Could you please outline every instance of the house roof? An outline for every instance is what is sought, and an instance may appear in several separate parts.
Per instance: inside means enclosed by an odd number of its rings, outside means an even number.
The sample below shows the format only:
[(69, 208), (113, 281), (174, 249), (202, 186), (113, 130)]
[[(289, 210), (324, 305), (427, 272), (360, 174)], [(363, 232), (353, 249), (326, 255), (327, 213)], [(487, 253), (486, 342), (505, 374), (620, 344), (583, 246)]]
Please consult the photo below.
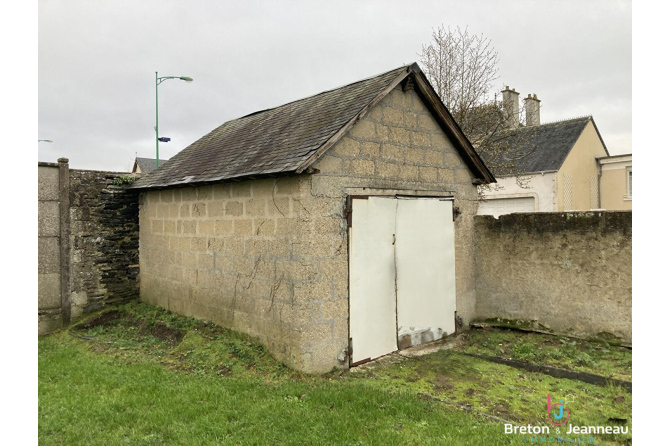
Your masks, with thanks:
[(502, 132), (492, 137), (493, 141), (497, 141), (510, 149), (496, 154), (481, 154), (487, 164), (492, 165), (515, 164), (517, 172), (522, 174), (547, 171), (556, 171), (560, 169), (565, 160), (589, 122), (592, 122), (605, 151), (609, 153), (591, 116), (588, 116), (534, 126), (525, 127), (511, 131)]
[[(156, 169), (156, 158), (149, 158), (135, 157), (135, 165), (140, 168), (141, 173), (148, 173)], [(167, 160), (159, 159), (159, 165), (163, 165)], [(135, 169), (133, 167), (133, 172)]]
[(356, 82), (273, 108), (257, 112), (226, 122), (191, 144), (149, 175), (145, 175), (134, 183), (133, 188), (162, 188), (186, 184), (193, 185), (234, 179), (253, 178), (303, 172), (316, 162), (321, 155), (336, 142), (372, 107), (376, 104), (401, 82), (411, 79), (411, 85), (422, 98), (461, 154), (475, 176), (483, 183), (495, 182), (492, 175), (442, 103), (417, 64), (405, 66)]

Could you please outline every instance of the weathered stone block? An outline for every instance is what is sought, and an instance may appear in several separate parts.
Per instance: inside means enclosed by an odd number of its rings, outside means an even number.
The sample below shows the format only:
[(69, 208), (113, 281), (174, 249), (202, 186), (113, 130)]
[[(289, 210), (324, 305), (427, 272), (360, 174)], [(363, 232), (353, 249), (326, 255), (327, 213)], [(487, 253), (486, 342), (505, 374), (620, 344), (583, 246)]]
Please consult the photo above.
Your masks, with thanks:
[(55, 200), (59, 200), (59, 167), (54, 167), (38, 166), (38, 201)]
[(38, 274), (38, 310), (60, 308), (61, 306), (61, 287), (60, 272), (55, 272), (57, 273)]
[(395, 163), (388, 163), (380, 161), (376, 161), (377, 168), (376, 172), (378, 176), (385, 178), (394, 178), (399, 177), (400, 165)]
[(349, 133), (352, 137), (356, 138), (367, 139), (375, 139), (376, 132), (375, 131), (375, 126), (374, 122), (364, 119), (362, 119), (352, 127)]
[(226, 216), (241, 216), (243, 213), (243, 203), (239, 201), (231, 201), (224, 203), (225, 213)]
[(275, 230), (276, 220), (270, 219), (260, 218), (262, 219), (255, 219), (253, 222), (254, 234), (258, 236), (270, 236), (274, 235)]
[(196, 200), (199, 201), (207, 201), (211, 200), (212, 196), (212, 187), (211, 185), (207, 185), (205, 186), (200, 186), (195, 188), (195, 192)]
[(455, 171), (448, 169), (438, 169), (438, 180), (442, 182), (449, 183), (453, 183), (455, 180)]
[(255, 199), (265, 199), (272, 198), (275, 192), (277, 179), (260, 179), (252, 182), (251, 181), (252, 195)]
[(338, 173), (343, 170), (342, 159), (331, 155), (326, 155), (317, 163), (317, 167), (321, 172), (326, 173)]
[(284, 177), (277, 179), (276, 189), (276, 193), (280, 195), (297, 195), (300, 191), (301, 183), (299, 178), (295, 177)]
[(208, 238), (207, 237), (199, 236), (193, 236), (189, 239), (191, 239), (191, 250), (201, 252), (203, 252), (207, 250), (207, 242)]
[(223, 216), (224, 212), (223, 204), (221, 201), (217, 200), (209, 203), (208, 202), (207, 211), (207, 216), (211, 218), (212, 217), (219, 217)]
[(366, 142), (361, 143), (361, 155), (369, 157), (374, 158), (378, 157), (380, 153), (381, 143), (377, 142), (366, 141)]
[(406, 145), (410, 143), (410, 132), (404, 128), (396, 127), (389, 127), (390, 133), (389, 132), (390, 141), (394, 143)]
[(165, 190), (159, 191), (160, 202), (163, 203), (171, 203), (173, 200), (173, 190), (169, 189), (171, 190)]
[(201, 202), (197, 202), (192, 205), (192, 211), (191, 213), (193, 218), (206, 217), (207, 213), (207, 203)]
[(253, 235), (253, 229), (252, 220), (234, 220), (233, 233), (237, 235)]
[(197, 222), (197, 232), (198, 234), (207, 235), (211, 235), (215, 233), (214, 229), (215, 221), (213, 220), (201, 220)]
[(412, 147), (406, 149), (406, 159), (405, 157), (406, 162), (415, 163), (424, 163), (425, 150), (417, 148), (410, 148)]
[(341, 318), (347, 318), (349, 309), (347, 299), (339, 299), (339, 300), (323, 302), (321, 304), (321, 315), (322, 319), (333, 320)]
[(432, 115), (428, 114), (422, 114), (418, 116), (418, 124), (421, 129), (427, 130), (432, 132), (436, 132), (441, 130)]
[(168, 204), (160, 204), (156, 206), (157, 210), (157, 218), (162, 219), (169, 218), (169, 210), (170, 208)]
[(404, 151), (403, 147), (391, 144), (384, 143), (381, 147), (382, 153), (382, 158), (399, 161), (404, 161)]
[(400, 110), (388, 107), (384, 107), (383, 112), (383, 122), (392, 125), (403, 125), (404, 121), (404, 113)]
[(215, 227), (215, 233), (218, 235), (226, 235), (232, 233), (233, 227), (233, 221), (231, 220), (216, 220)]
[(333, 151), (337, 154), (342, 156), (349, 157), (359, 155), (360, 151), (360, 142), (347, 137), (343, 137), (333, 148)]
[(389, 133), (390, 131), (388, 126), (381, 124), (377, 124), (375, 125), (377, 137), (377, 141), (381, 142), (385, 142), (389, 141)]
[(416, 180), (418, 177), (418, 168), (419, 167), (410, 165), (402, 164), (400, 167), (400, 177), (405, 179)]
[(391, 99), (391, 103), (394, 107), (403, 108), (410, 108), (412, 105), (412, 96), (408, 93), (403, 92), (401, 89), (395, 89), (390, 92)]
[(374, 161), (357, 159), (358, 160), (353, 160), (351, 164), (353, 173), (359, 175), (370, 176), (374, 175), (375, 166), (374, 165)]
[(429, 150), (425, 150), (425, 163), (436, 167), (440, 167), (443, 165), (443, 161), (444, 157), (442, 152)]
[(437, 179), (437, 169), (433, 167), (419, 167), (419, 176), (420, 180), (425, 181), (436, 181)]
[(234, 198), (240, 198), (251, 197), (251, 182), (247, 181), (243, 182), (239, 182), (231, 183), (231, 196)]
[(266, 211), (266, 200), (263, 198), (255, 198), (245, 203), (245, 215), (250, 216), (265, 216), (267, 212)]
[(58, 201), (38, 201), (38, 236), (51, 236), (55, 237), (60, 235), (60, 206)]
[(230, 198), (230, 193), (231, 191), (230, 184), (216, 184), (212, 186), (212, 200), (225, 200)]
[(38, 274), (47, 274), (56, 273), (60, 274), (60, 254), (59, 237), (38, 237)]
[(411, 133), (411, 141), (412, 145), (420, 147), (431, 147), (431, 135), (427, 133), (423, 132), (416, 131)]
[(183, 221), (183, 230), (182, 232), (184, 235), (189, 234), (196, 234), (197, 222), (196, 220), (186, 220), (188, 221)]

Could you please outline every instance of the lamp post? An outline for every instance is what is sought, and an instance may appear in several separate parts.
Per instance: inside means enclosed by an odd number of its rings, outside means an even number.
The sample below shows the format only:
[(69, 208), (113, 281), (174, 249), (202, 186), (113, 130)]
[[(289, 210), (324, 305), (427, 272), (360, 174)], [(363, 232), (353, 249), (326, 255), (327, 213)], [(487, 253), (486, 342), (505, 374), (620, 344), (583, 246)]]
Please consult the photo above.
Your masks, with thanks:
[[(164, 81), (170, 79), (179, 79), (189, 83), (193, 81), (193, 79), (189, 77), (185, 76), (172, 76), (158, 77), (158, 72), (155, 72), (156, 78), (156, 83), (155, 81), (156, 89), (156, 123), (155, 130), (156, 152), (156, 167), (159, 167), (159, 149), (158, 116), (158, 86)], [(169, 141), (169, 139), (165, 138), (166, 139)]]

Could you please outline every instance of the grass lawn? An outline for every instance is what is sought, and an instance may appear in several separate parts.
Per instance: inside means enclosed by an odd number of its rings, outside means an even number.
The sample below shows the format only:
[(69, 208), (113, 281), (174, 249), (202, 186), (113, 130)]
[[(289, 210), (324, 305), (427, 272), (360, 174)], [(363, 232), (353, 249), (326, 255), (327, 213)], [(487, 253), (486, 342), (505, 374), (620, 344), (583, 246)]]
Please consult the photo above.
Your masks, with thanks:
[[(322, 376), (300, 375), (274, 360), (263, 347), (245, 337), (207, 323), (173, 315), (161, 309), (138, 303), (99, 313), (78, 326), (39, 339), (39, 444), (117, 444), (140, 445), (187, 444), (370, 444), (456, 444), (489, 445), (526, 443), (526, 435), (505, 435), (503, 423), (420, 395), (424, 393), (521, 424), (546, 425), (546, 393), (557, 398), (572, 394), (571, 423), (583, 425), (614, 425), (612, 420), (631, 427), (632, 396), (618, 387), (600, 387), (523, 371), (466, 356), (454, 350), (446, 350), (420, 357), (403, 359), (397, 355), (356, 372), (335, 372)], [(593, 435), (597, 444), (626, 444), (631, 435)]]
[(632, 352), (624, 347), (613, 346), (603, 341), (586, 342), (565, 337), (531, 333), (524, 333), (508, 330), (488, 329), (484, 330), (472, 330), (464, 335), (458, 351), (515, 359), (532, 363), (597, 374), (608, 377), (628, 381), (632, 381)]

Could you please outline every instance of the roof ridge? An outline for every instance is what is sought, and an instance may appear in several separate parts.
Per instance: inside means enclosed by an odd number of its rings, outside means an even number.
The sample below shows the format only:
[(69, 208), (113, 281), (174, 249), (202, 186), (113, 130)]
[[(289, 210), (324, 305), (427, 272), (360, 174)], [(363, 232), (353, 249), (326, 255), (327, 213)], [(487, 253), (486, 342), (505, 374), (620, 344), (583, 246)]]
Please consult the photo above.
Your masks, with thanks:
[[(593, 119), (593, 115), (582, 115), (576, 117), (560, 119), (552, 121), (547, 122), (540, 124), (540, 126), (545, 125), (560, 123), (570, 121), (582, 119), (586, 118)], [(535, 127), (533, 126), (528, 126), (531, 127)]]

